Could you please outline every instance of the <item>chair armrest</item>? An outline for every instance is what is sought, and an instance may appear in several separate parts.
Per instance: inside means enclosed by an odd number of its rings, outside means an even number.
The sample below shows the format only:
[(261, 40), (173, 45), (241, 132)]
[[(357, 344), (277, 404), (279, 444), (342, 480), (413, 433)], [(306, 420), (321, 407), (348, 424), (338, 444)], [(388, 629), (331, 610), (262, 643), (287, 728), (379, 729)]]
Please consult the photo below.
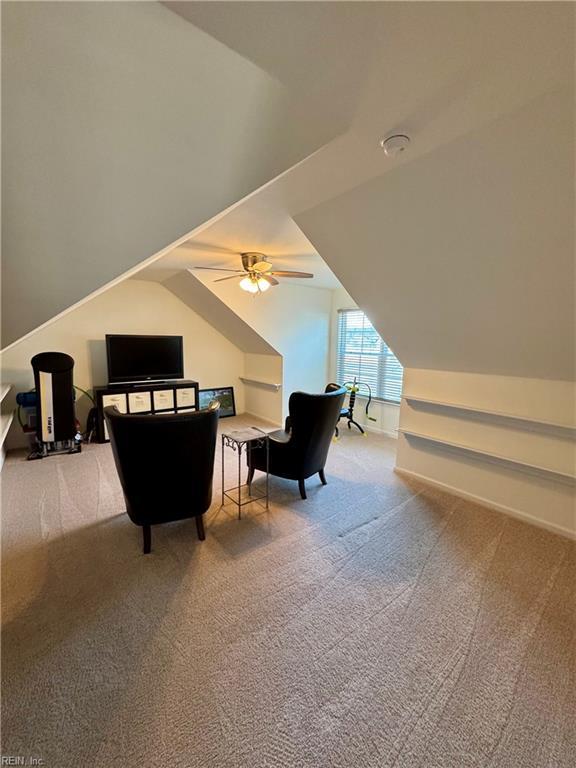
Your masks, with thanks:
[(290, 433), (284, 430), (278, 430), (268, 434), (268, 437), (271, 443), (284, 444), (288, 443), (291, 437)]
[(287, 416), (285, 422), (284, 432), (290, 432), (292, 427), (291, 421), (291, 417), (289, 416)]

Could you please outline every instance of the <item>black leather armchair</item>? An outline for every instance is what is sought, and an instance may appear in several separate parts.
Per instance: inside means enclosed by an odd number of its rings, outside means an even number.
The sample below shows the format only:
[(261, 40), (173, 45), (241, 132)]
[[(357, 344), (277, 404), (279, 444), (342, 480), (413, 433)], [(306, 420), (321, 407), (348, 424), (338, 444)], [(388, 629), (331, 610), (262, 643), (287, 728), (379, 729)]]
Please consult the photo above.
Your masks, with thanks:
[(202, 516), (211, 505), (215, 448), (218, 425), (218, 406), (203, 411), (174, 414), (142, 415), (137, 414), (129, 415), (120, 413), (115, 407), (104, 408), (116, 466), (124, 493), (127, 512), (132, 522), (143, 527), (144, 555), (151, 551), (151, 525), (195, 517), (199, 540), (204, 540), (205, 536)]
[[(326, 484), (324, 469), (330, 445), (343, 403), (346, 392), (345, 387), (323, 394), (311, 394), (296, 392), (289, 397), (289, 414), (284, 429), (269, 434), (269, 466), (271, 474), (283, 478), (297, 480), (302, 498), (306, 499), (305, 479), (318, 472), (322, 484)], [(266, 471), (266, 448), (254, 448), (247, 452), (248, 472), (248, 484), (251, 484), (255, 469)]]

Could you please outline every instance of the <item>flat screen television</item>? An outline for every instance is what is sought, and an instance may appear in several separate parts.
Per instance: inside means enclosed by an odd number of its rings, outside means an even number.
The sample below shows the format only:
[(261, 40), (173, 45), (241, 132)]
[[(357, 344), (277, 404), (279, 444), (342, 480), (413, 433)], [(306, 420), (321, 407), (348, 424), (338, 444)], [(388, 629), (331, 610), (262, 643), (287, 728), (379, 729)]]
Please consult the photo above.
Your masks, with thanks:
[(108, 371), (108, 383), (123, 383), (156, 380), (167, 380), (183, 378), (183, 336), (133, 335), (116, 335), (106, 335), (106, 340)]

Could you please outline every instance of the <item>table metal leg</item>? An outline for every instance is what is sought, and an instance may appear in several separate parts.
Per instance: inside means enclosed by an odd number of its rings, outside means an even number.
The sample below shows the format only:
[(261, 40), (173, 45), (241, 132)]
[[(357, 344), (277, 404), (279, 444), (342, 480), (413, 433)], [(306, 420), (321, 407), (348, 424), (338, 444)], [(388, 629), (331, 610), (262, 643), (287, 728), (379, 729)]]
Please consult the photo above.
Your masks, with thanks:
[(248, 493), (250, 497), (252, 495), (251, 491), (251, 487), (252, 481), (251, 483), (250, 475), (252, 464), (252, 441), (247, 444), (247, 450), (248, 462), (247, 460), (248, 468), (248, 479), (247, 483), (248, 487)]
[[(241, 520), (242, 504), (242, 456), (244, 444), (246, 447), (249, 469), (252, 464), (252, 442), (248, 440), (242, 442), (231, 439), (230, 435), (221, 434), (221, 478), (222, 482), (221, 497), (221, 507), (224, 507), (226, 498), (238, 505), (238, 519)], [(238, 463), (237, 472), (237, 484), (236, 488), (225, 489), (225, 448), (227, 445), (237, 452), (237, 459)], [(260, 448), (265, 442), (266, 456), (266, 474), (265, 495), (260, 494), (255, 497), (254, 501), (265, 500), (266, 510), (269, 510), (269, 464), (270, 460), (269, 453), (269, 440), (266, 436), (266, 439), (259, 439), (257, 444)], [(251, 478), (249, 470), (248, 475), (249, 479), (247, 483), (248, 493), (249, 498), (243, 503), (250, 503), (252, 496)], [(236, 499), (233, 495), (233, 490), (236, 490), (237, 495)]]
[(237, 488), (238, 498), (238, 519), (241, 520), (241, 462), (242, 446), (238, 444), (238, 484)]
[(265, 442), (266, 444), (266, 511), (269, 507), (269, 446), (270, 442), (268, 437)]

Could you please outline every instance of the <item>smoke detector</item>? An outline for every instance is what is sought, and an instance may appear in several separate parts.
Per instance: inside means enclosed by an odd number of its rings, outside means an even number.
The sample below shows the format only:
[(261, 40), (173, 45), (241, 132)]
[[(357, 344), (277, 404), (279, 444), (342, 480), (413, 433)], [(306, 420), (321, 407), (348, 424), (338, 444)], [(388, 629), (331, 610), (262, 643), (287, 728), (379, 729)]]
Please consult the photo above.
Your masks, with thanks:
[(395, 134), (385, 138), (380, 141), (380, 145), (384, 150), (385, 154), (390, 157), (395, 157), (405, 151), (410, 144), (410, 140), (409, 136), (402, 134)]

